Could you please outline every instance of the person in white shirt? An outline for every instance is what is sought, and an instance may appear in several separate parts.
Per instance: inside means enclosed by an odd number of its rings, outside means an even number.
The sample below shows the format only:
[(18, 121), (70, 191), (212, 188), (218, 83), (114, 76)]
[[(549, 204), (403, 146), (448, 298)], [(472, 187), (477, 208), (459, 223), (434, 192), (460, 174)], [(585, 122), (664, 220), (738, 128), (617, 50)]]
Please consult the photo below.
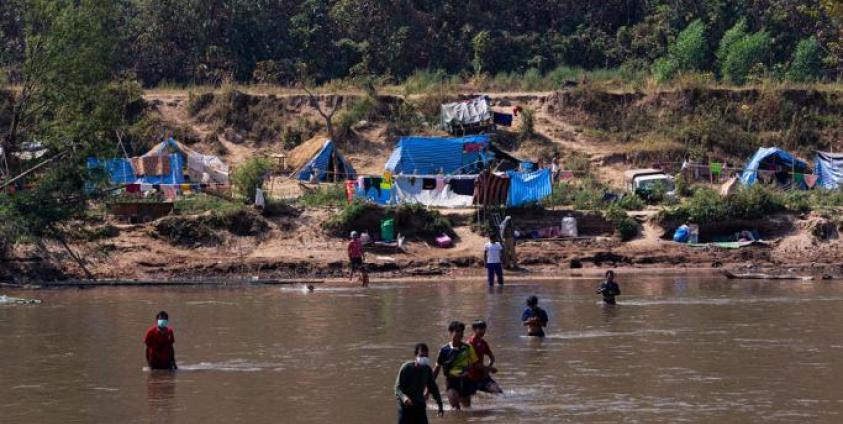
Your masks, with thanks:
[(486, 266), (488, 282), (489, 287), (493, 287), (495, 276), (497, 276), (498, 284), (500, 287), (504, 284), (502, 263), (503, 247), (494, 235), (489, 235), (489, 241), (485, 244), (484, 253), (484, 261)]

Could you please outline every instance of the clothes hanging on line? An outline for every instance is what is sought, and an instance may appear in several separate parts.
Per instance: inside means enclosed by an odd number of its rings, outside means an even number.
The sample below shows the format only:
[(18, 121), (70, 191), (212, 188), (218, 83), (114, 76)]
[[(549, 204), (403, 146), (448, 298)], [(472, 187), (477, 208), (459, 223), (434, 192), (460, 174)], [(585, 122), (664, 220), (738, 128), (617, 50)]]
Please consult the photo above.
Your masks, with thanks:
[(466, 196), (473, 196), (474, 192), (475, 180), (474, 178), (451, 178), (449, 181), (449, 185), (452, 191), (456, 194)]
[(509, 114), (495, 112), (493, 115), (493, 122), (498, 125), (509, 127), (512, 125), (513, 115)]

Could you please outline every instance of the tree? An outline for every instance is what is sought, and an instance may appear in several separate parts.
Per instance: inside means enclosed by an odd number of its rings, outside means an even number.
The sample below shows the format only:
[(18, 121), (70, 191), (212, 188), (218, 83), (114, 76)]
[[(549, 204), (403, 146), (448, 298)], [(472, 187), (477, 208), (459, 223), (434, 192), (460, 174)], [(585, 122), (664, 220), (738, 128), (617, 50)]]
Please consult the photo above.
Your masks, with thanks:
[[(29, 0), (27, 4), (26, 25), (26, 58), (22, 69), (24, 85), (15, 100), (18, 129), (25, 127), (27, 131), (15, 133), (11, 147), (13, 151), (23, 142), (36, 140), (44, 144), (53, 159), (25, 177), (33, 188), (13, 195), (0, 194), (0, 230), (14, 239), (27, 238), (38, 241), (48, 237), (63, 240), (62, 224), (81, 215), (88, 200), (96, 197), (99, 191), (85, 188), (92, 176), (86, 167), (86, 157), (108, 155), (117, 150), (112, 135), (120, 125), (130, 96), (126, 96), (126, 86), (113, 84), (117, 61), (116, 48), (118, 35), (114, 29), (117, 25), (118, 8), (111, 0)], [(31, 164), (22, 163), (18, 173)]]
[(770, 50), (771, 39), (768, 33), (764, 31), (760, 31), (744, 37), (734, 43), (729, 47), (725, 62), (723, 64), (721, 70), (723, 78), (728, 81), (735, 84), (744, 84), (753, 69), (761, 66), (762, 68), (767, 61)]
[(703, 69), (707, 61), (709, 49), (706, 37), (706, 26), (701, 20), (697, 19), (688, 25), (678, 36), (674, 44), (669, 47), (670, 56), (675, 60), (680, 71), (691, 71)]
[(659, 82), (664, 82), (671, 79), (677, 72), (683, 72), (700, 70), (704, 68), (708, 57), (708, 42), (706, 38), (706, 27), (704, 23), (698, 19), (689, 24), (678, 36), (675, 42), (670, 45), (668, 49), (668, 55), (655, 61), (652, 67), (652, 71), (654, 75)]
[(722, 68), (722, 67), (726, 60), (728, 55), (735, 43), (747, 36), (747, 26), (745, 18), (741, 18), (735, 25), (725, 32), (720, 42), (715, 54), (717, 61), (718, 68)]
[(491, 37), (489, 31), (479, 31), (472, 39), (471, 45), (472, 43), (473, 56), (472, 63), (474, 70), (475, 76), (480, 76), (487, 65), (487, 57), (491, 49)]
[(790, 66), (786, 74), (787, 80), (798, 82), (805, 82), (814, 80), (820, 76), (822, 68), (823, 54), (822, 49), (814, 36), (801, 40), (795, 49)]

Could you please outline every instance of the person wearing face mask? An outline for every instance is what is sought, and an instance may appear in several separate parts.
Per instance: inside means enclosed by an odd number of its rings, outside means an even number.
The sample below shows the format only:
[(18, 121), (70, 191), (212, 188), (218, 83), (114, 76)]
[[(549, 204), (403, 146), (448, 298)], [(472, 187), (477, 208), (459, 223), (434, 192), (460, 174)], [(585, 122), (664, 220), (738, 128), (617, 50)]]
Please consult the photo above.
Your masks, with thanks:
[(416, 357), (414, 361), (404, 363), (400, 369), (396, 379), (394, 393), (399, 403), (398, 424), (427, 424), (426, 403), (425, 389), (434, 399), (438, 405), (438, 416), (444, 415), (443, 402), (430, 365), (428, 345), (419, 342), (415, 347), (414, 352)]
[(144, 340), (146, 347), (146, 358), (148, 365), (151, 370), (175, 370), (178, 368), (176, 364), (174, 348), (174, 334), (172, 329), (168, 327), (168, 314), (164, 311), (160, 311), (156, 317), (156, 325), (154, 325), (147, 330)]

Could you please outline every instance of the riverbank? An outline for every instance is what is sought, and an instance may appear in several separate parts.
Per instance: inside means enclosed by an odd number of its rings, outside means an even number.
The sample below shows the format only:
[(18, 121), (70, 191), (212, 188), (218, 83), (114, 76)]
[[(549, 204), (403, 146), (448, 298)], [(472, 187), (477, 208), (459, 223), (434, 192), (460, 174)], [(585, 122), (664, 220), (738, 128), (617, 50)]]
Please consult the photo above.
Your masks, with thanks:
[[(46, 244), (40, 249), (26, 245), (17, 246), (14, 256), (0, 263), (0, 283), (11, 285), (36, 285), (46, 287), (75, 287), (125, 285), (145, 286), (178, 285), (247, 286), (252, 285), (322, 283), (348, 284), (348, 265), (345, 257), (346, 241), (322, 230), (321, 223), (326, 213), (309, 211), (300, 216), (298, 226), (290, 229), (281, 218), (268, 219), (265, 233), (253, 236), (224, 235), (217, 245), (179, 244), (155, 234), (156, 223), (131, 225), (117, 224), (111, 237), (92, 241), (73, 241), (69, 245), (76, 257), (82, 259), (85, 268), (60, 245)], [(721, 267), (742, 272), (786, 273), (829, 278), (843, 277), (843, 247), (838, 239), (822, 240), (812, 235), (797, 217), (787, 231), (768, 242), (729, 250), (718, 246), (693, 247), (663, 239), (663, 229), (646, 221), (638, 238), (624, 243), (610, 233), (570, 239), (520, 240), (517, 247), (519, 269), (506, 272), (508, 279), (598, 278), (609, 268), (625, 274), (648, 275), (684, 274), (715, 274)], [(423, 241), (407, 241), (402, 250), (389, 253), (368, 251), (367, 261), (372, 281), (406, 282), (440, 280), (474, 281), (485, 279), (481, 255), (486, 239), (466, 225), (457, 225), (453, 229), (458, 238), (455, 247), (441, 250)]]

